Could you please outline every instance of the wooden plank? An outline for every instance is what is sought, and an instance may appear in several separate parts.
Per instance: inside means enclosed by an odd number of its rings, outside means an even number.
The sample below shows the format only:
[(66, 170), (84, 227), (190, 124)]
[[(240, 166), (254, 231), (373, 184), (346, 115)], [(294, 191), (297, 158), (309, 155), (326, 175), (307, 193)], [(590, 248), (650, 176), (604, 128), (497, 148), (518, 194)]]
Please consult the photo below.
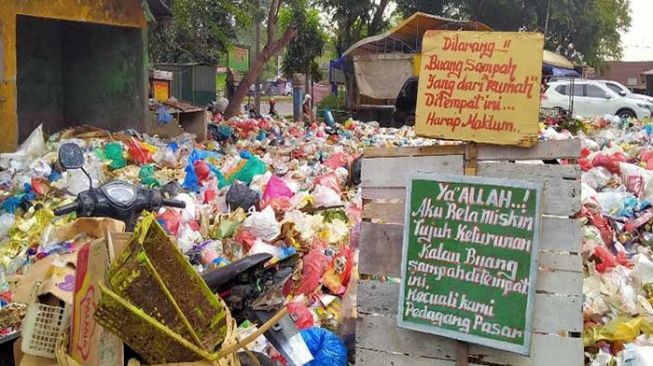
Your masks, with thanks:
[[(434, 335), (417, 332), (397, 327), (395, 318), (362, 314), (358, 319), (357, 326), (357, 353), (362, 349), (389, 355), (396, 354), (405, 354), (412, 360), (429, 359), (433, 364), (438, 365), (442, 362), (454, 362), (456, 341)], [(583, 347), (581, 339), (549, 335), (533, 334), (532, 339), (531, 357), (526, 357), (506, 352), (499, 351), (476, 345), (471, 345), (469, 355), (471, 365), (481, 365), (548, 366), (554, 358), (556, 365), (573, 366), (582, 365), (583, 357)], [(377, 363), (363, 363), (363, 365), (377, 365)], [(552, 358), (552, 355), (561, 356)], [(375, 358), (377, 362), (382, 360)]]
[(536, 291), (539, 293), (544, 293), (574, 296), (583, 296), (583, 274), (580, 272), (558, 271), (553, 271), (539, 270), (536, 285)]
[(397, 199), (401, 200), (405, 200), (405, 195), (406, 195), (404, 187), (388, 188), (376, 188), (373, 187), (369, 188), (362, 188), (362, 195), (363, 199), (368, 200), (379, 200), (383, 199), (388, 200), (393, 200)]
[(509, 177), (512, 179), (524, 179), (547, 183), (557, 184), (560, 179), (571, 180), (580, 180), (581, 176), (581, 171), (579, 165), (559, 165), (537, 164), (524, 164), (504, 162), (478, 162), (478, 175), (481, 176), (503, 178)]
[(582, 257), (579, 255), (566, 254), (551, 252), (540, 252), (538, 260), (539, 262), (539, 267), (544, 268), (551, 269), (549, 270), (568, 271), (573, 272), (582, 271), (583, 265)]
[(531, 148), (526, 149), (524, 148), (483, 144), (479, 145), (479, 160), (519, 160), (562, 159), (577, 159), (580, 157), (581, 145), (580, 140), (575, 139), (573, 140), (566, 140), (541, 142)]
[[(391, 268), (398, 268), (401, 262), (403, 241), (403, 224), (379, 224), (364, 222), (361, 225), (360, 258), (360, 267), (361, 273), (383, 275), (377, 272), (385, 268), (390, 269), (392, 274), (397, 275), (399, 271)], [(579, 220), (550, 217), (544, 217), (542, 221), (542, 230), (540, 242), (540, 251), (546, 251), (579, 252), (582, 236)], [(569, 269), (570, 264), (576, 266), (576, 261), (571, 264), (563, 261), (563, 267), (552, 267), (550, 268), (577, 272), (582, 270), (582, 265)], [(552, 265), (551, 261), (557, 257), (545, 258), (542, 263)]]
[(443, 360), (393, 353), (385, 352), (381, 350), (373, 350), (358, 348), (356, 350), (356, 365), (359, 366), (454, 366), (455, 362), (451, 360)]
[(460, 144), (462, 145), (439, 145), (433, 146), (413, 147), (391, 148), (365, 148), (363, 155), (365, 159), (372, 158), (412, 157), (421, 156), (455, 155), (464, 155), (466, 150), (466, 145)]
[(448, 155), (444, 156), (432, 156), (405, 158), (394, 158), (362, 159), (361, 182), (362, 187), (405, 187), (408, 182), (408, 177), (413, 173), (419, 172), (426, 173), (437, 172), (445, 174), (463, 174), (464, 160), (462, 155)]
[[(553, 141), (541, 142), (535, 146), (530, 148), (522, 148), (516, 147), (479, 144), (479, 151), (478, 160), (522, 160), (577, 159), (580, 155), (581, 145), (579, 140), (562, 140), (560, 141)], [(364, 154), (365, 158), (369, 158), (423, 156), (428, 156), (452, 154), (464, 154), (465, 150), (464, 144), (457, 146), (440, 146), (418, 147), (390, 148), (373, 148), (365, 149)]]
[[(558, 334), (562, 332), (579, 332), (583, 330), (582, 317), (582, 296), (558, 296), (546, 294), (535, 294), (535, 307), (533, 325), (534, 332), (552, 334)], [(373, 314), (391, 317), (396, 316), (398, 304), (399, 283), (394, 282), (362, 281), (358, 285), (358, 306), (359, 314)]]

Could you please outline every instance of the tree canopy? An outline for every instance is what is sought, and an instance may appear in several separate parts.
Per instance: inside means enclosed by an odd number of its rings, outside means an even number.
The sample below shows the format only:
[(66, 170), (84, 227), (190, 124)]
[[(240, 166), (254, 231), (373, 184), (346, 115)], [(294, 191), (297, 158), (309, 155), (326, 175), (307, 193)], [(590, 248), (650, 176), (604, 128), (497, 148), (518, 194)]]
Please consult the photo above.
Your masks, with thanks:
[(282, 27), (286, 27), (293, 21), (298, 25), (298, 32), (296, 38), (287, 46), (282, 63), (282, 69), (285, 75), (290, 76), (295, 73), (306, 73), (311, 74), (310, 70), (319, 69), (315, 59), (322, 55), (326, 41), (326, 35), (322, 28), (318, 10), (314, 8), (302, 12), (294, 12), (287, 8), (280, 16)]
[(232, 40), (236, 37), (238, 28), (252, 25), (252, 15), (255, 10), (255, 0), (173, 0), (171, 4), (172, 19), (151, 22), (148, 29), (148, 40), (150, 60), (154, 62), (173, 62), (177, 63), (196, 62), (212, 65), (217, 65), (221, 56), (227, 49)]
[(604, 60), (619, 59), (622, 55), (621, 37), (619, 33), (628, 30), (631, 20), (629, 12), (630, 0), (498, 0), (492, 1), (470, 0), (397, 0), (397, 10), (407, 17), (417, 11), (421, 11), (437, 15), (480, 21), (499, 31), (516, 31), (521, 30), (546, 32), (546, 48), (564, 55), (576, 61), (599, 68)]

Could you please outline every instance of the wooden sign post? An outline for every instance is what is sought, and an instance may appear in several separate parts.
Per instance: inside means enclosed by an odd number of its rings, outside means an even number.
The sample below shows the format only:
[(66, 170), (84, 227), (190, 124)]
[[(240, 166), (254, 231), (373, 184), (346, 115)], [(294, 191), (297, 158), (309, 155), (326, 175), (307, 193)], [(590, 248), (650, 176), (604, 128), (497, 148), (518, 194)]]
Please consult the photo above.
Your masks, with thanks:
[(526, 355), (530, 353), (531, 327), (536, 274), (540, 232), (540, 209), (542, 184), (538, 183), (503, 179), (425, 174), (413, 174), (406, 189), (406, 199), (400, 295), (397, 318), (400, 327), (442, 336)]
[(426, 32), (423, 42), (416, 114), (415, 131), (419, 136), (505, 145), (531, 146), (537, 143), (538, 131), (543, 44), (544, 40), (542, 34), (530, 33), (486, 32), (465, 32), (432, 30)]
[[(582, 313), (582, 292), (583, 270), (581, 251), (581, 223), (573, 217), (580, 211), (580, 170), (578, 165), (545, 165), (540, 160), (577, 159), (580, 155), (580, 142), (576, 140), (542, 142), (531, 148), (523, 148), (480, 144), (472, 145), (422, 147), (394, 149), (366, 149), (362, 163), (362, 195), (364, 200), (359, 251), (359, 270), (362, 280), (358, 282), (356, 344), (356, 366), (453, 366), (469, 364), (483, 366), (549, 366), (553, 360), (557, 366), (575, 366), (583, 364), (583, 346), (580, 334), (583, 328)], [(528, 255), (537, 258), (537, 265), (530, 264), (538, 273), (528, 283), (534, 289), (532, 322), (525, 330), (532, 332), (529, 356), (437, 335), (399, 327), (399, 309), (401, 292), (402, 260), (407, 191), (414, 174), (433, 172), (445, 175), (462, 176), (473, 173), (479, 177), (508, 178), (541, 185), (541, 234), (539, 244)], [(511, 197), (523, 201), (523, 188), (518, 188)], [(450, 281), (451, 290), (460, 294), (463, 288)], [(515, 318), (526, 316), (521, 306), (515, 312)], [(528, 210), (537, 206), (529, 195)], [(502, 250), (493, 257), (507, 259)], [(456, 218), (448, 226), (464, 224)], [(439, 193), (426, 187), (425, 195)], [(515, 251), (517, 257), (527, 256), (526, 252)], [(519, 322), (516, 318), (514, 324), (504, 323), (515, 329)], [(491, 226), (482, 230), (495, 234)], [(524, 295), (515, 296), (524, 304)], [(520, 263), (529, 263), (527, 259), (516, 259)], [(484, 317), (487, 321), (499, 323), (495, 320)], [(465, 261), (464, 251), (460, 261)], [(506, 310), (495, 307), (495, 311)]]

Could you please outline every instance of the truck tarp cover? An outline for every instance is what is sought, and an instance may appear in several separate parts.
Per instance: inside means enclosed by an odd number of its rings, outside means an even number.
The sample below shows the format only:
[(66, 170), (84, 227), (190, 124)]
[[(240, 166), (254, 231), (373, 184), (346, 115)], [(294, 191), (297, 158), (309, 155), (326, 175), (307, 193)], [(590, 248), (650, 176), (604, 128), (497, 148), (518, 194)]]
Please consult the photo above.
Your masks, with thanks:
[(378, 54), (376, 55), (354, 56), (354, 66), (356, 81), (360, 94), (369, 97), (379, 99), (395, 99), (400, 91), (404, 83), (412, 74), (412, 54)]

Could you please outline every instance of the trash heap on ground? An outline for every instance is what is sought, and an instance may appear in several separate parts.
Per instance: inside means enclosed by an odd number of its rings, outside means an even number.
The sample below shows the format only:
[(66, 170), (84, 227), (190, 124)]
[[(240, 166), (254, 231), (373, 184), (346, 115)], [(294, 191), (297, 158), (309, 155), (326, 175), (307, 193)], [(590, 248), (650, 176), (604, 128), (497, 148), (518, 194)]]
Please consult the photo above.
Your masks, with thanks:
[(582, 209), (580, 217), (584, 224), (582, 253), (585, 260), (586, 277), (583, 284), (584, 302), (584, 328), (583, 339), (589, 363), (594, 366), (618, 364), (649, 365), (653, 357), (653, 182), (653, 124), (607, 117), (584, 122), (583, 131), (579, 133), (582, 140), (582, 150), (580, 164), (582, 171)]
[[(198, 273), (203, 273), (255, 254), (269, 253), (273, 264), (296, 253), (302, 259), (283, 291), (287, 307), (299, 329), (320, 327), (324, 330), (301, 334), (315, 340), (308, 346), (319, 364), (345, 364), (346, 351), (316, 345), (329, 343), (331, 331), (347, 341), (352, 341), (351, 327), (344, 324), (345, 313), (353, 311), (355, 293), (346, 291), (353, 275), (362, 202), (356, 187), (360, 178), (360, 155), (364, 147), (389, 147), (433, 144), (438, 142), (414, 137), (412, 129), (382, 129), (375, 125), (349, 121), (335, 129), (320, 125), (308, 126), (272, 120), (233, 119), (210, 127), (211, 140), (199, 143), (188, 133), (172, 139), (162, 139), (129, 131), (111, 134), (88, 126), (65, 130), (46, 138), (40, 127), (13, 153), (0, 155), (0, 285), (0, 337), (19, 331), (31, 295), (25, 278), (33, 282), (36, 272), (50, 282), (59, 267), (74, 268), (74, 260), (67, 261), (80, 247), (103, 235), (56, 236), (51, 233), (75, 221), (74, 214), (55, 218), (53, 209), (74, 200), (77, 194), (89, 188), (88, 173), (95, 188), (114, 180), (122, 180), (161, 190), (168, 197), (184, 201), (185, 209), (164, 208), (155, 213), (156, 219)], [(57, 149), (66, 142), (74, 142), (85, 151), (84, 170), (63, 171), (57, 164)], [(52, 286), (73, 291), (74, 270)], [(39, 289), (39, 295), (47, 293), (67, 303), (72, 302), (72, 296), (62, 295), (51, 287)], [(261, 341), (251, 347), (280, 359), (267, 342)], [(244, 337), (253, 330), (248, 322), (239, 328)], [(24, 293), (16, 298), (17, 288)]]
[[(300, 330), (319, 327), (325, 332), (337, 333), (343, 341), (352, 341), (351, 325), (344, 320), (355, 310), (355, 295), (348, 286), (356, 277), (355, 263), (362, 203), (356, 184), (360, 183), (360, 155), (364, 147), (391, 147), (432, 145), (440, 142), (415, 137), (412, 128), (382, 129), (376, 125), (349, 121), (335, 129), (320, 125), (304, 126), (283, 121), (238, 119), (209, 126), (211, 140), (198, 144), (190, 134), (171, 139), (160, 139), (131, 131), (115, 134), (91, 128), (68, 129), (45, 139), (39, 128), (14, 153), (0, 155), (0, 237), (0, 336), (20, 330), (30, 293), (15, 285), (31, 275), (29, 270), (62, 262), (61, 258), (101, 234), (63, 237), (52, 234), (74, 221), (73, 215), (55, 219), (51, 209), (71, 201), (79, 192), (88, 189), (88, 180), (82, 171), (61, 171), (56, 164), (58, 147), (65, 142), (75, 142), (85, 149), (85, 168), (96, 187), (111, 180), (123, 180), (157, 188), (186, 203), (185, 209), (163, 208), (154, 216), (197, 272), (203, 273), (257, 253), (268, 253), (276, 263), (296, 253), (302, 258), (283, 292), (288, 309)], [(582, 207), (581, 214), (586, 277), (583, 284), (584, 342), (588, 364), (597, 366), (651, 360), (653, 349), (653, 125), (609, 117), (575, 122), (568, 126), (582, 141)], [(556, 121), (544, 121), (542, 127), (541, 139), (571, 139), (573, 134), (556, 127)], [(281, 359), (267, 343), (260, 339), (250, 347)], [(245, 322), (240, 328), (239, 337), (245, 337), (256, 328)], [(333, 365), (344, 359), (342, 353), (325, 357)], [(75, 283), (63, 274), (60, 290)]]

